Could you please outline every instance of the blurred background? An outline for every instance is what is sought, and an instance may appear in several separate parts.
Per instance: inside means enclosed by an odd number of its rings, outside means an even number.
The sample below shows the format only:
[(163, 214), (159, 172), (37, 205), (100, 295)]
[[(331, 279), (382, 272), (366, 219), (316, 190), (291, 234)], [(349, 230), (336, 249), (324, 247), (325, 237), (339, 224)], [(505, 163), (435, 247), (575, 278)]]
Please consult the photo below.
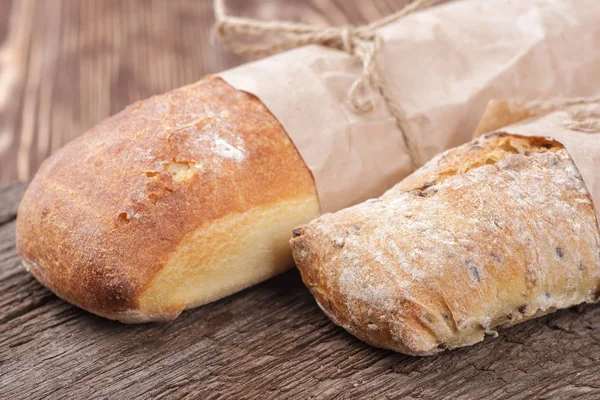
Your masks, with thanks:
[[(123, 109), (126, 105), (198, 80), (205, 75), (233, 67), (250, 59), (232, 54), (216, 40), (211, 44), (210, 33), (214, 20), (211, 0), (0, 0), (0, 186), (30, 179), (47, 156), (103, 119)], [(269, 20), (275, 19), (294, 20), (322, 26), (366, 23), (398, 10), (411, 0), (227, 0), (229, 14)]]

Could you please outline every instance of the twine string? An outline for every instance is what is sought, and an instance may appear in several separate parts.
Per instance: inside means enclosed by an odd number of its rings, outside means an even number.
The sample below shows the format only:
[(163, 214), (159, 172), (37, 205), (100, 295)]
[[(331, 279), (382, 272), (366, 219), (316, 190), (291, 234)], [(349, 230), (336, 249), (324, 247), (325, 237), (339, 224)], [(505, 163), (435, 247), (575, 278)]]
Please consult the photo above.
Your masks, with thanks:
[[(382, 99), (393, 117), (405, 143), (414, 170), (421, 164), (418, 148), (402, 126), (403, 114), (400, 106), (394, 98), (377, 65), (377, 56), (382, 44), (376, 31), (381, 28), (397, 21), (410, 14), (438, 3), (441, 0), (416, 0), (394, 13), (366, 25), (354, 26), (315, 27), (307, 24), (285, 21), (264, 21), (228, 15), (223, 0), (214, 0), (214, 9), (216, 20), (215, 28), (224, 44), (237, 54), (267, 55), (311, 44), (320, 45), (341, 50), (350, 55), (358, 57), (362, 63), (362, 70), (358, 78), (353, 82), (348, 91), (349, 105), (355, 113), (366, 113), (376, 109), (378, 97)], [(266, 37), (271, 38), (273, 42), (260, 41)], [(365, 98), (364, 93), (376, 94)], [(241, 37), (247, 39), (242, 42)]]

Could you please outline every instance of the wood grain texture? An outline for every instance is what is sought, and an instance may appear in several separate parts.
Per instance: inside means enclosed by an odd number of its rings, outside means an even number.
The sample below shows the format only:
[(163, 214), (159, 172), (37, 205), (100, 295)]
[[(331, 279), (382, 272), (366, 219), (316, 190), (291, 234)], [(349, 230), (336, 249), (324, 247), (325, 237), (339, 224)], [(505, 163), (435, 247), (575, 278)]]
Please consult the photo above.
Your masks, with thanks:
[[(128, 104), (196, 81), (205, 75), (236, 66), (249, 59), (233, 55), (218, 42), (211, 43), (210, 30), (214, 22), (211, 0), (0, 0), (0, 185), (31, 178), (43, 160), (50, 154), (103, 119), (121, 110)], [(270, 20), (276, 18), (294, 20), (325, 26), (330, 25), (359, 24), (374, 20), (404, 6), (410, 0), (382, 0), (358, 2), (319, 0), (227, 0), (231, 14), (248, 16)]]
[(342, 399), (357, 398), (390, 399), (600, 399), (600, 306), (590, 305), (563, 311), (501, 331), (499, 338), (489, 338), (477, 345), (428, 358), (411, 357), (373, 348), (359, 341), (331, 323), (322, 313), (301, 281), (297, 271), (292, 271), (248, 290), (192, 311), (184, 312), (175, 322), (162, 324), (124, 325), (96, 317), (64, 302), (37, 283), (22, 267), (15, 250), (14, 228), (17, 203), (26, 185), (20, 184), (0, 189), (0, 399), (48, 399), (71, 398), (132, 399), (136, 398), (217, 399)]

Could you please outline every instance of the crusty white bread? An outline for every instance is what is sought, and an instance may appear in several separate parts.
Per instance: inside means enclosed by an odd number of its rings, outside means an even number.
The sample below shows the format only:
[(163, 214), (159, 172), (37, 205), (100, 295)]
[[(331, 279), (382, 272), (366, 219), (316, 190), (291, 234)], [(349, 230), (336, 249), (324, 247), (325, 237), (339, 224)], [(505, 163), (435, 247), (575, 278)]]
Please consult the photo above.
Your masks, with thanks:
[(17, 245), (24, 264), (39, 281), (64, 299), (98, 315), (126, 322), (138, 322), (172, 319), (184, 309), (207, 303), (273, 276), (293, 265), (288, 241), (292, 228), (317, 216), (319, 208), (315, 186), (310, 172), (278, 121), (256, 97), (233, 88), (218, 78), (209, 77), (197, 83), (138, 103), (100, 124), (62, 149), (47, 160), (31, 183), (20, 205), (17, 224)]
[(486, 333), (495, 334), (495, 328), (510, 325), (584, 302), (596, 302), (600, 294), (600, 235), (592, 200), (578, 171), (568, 153), (559, 143), (539, 138), (523, 138), (496, 134), (486, 136), (441, 154), (379, 198), (319, 218), (295, 230), (291, 243), (293, 254), (304, 281), (325, 313), (335, 322), (359, 338), (373, 345), (413, 355), (426, 355), (482, 341)]

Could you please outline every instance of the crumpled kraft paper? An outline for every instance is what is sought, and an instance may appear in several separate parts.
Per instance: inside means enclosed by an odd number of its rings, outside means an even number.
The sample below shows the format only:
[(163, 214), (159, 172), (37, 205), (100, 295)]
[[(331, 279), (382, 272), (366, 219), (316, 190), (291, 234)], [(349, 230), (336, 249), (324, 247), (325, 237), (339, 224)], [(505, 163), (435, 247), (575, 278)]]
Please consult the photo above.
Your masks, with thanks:
[[(561, 96), (589, 96), (600, 92), (600, 0), (464, 0), (450, 3), (413, 14), (378, 31), (382, 41), (377, 66), (403, 112), (402, 129), (412, 137), (419, 150), (418, 161), (422, 164), (439, 152), (469, 140), (488, 101), (493, 98), (518, 98), (530, 99)], [(278, 119), (296, 146), (314, 176), (322, 212), (331, 212), (381, 194), (411, 172), (410, 160), (400, 132), (382, 99), (374, 111), (362, 114), (352, 113), (347, 100), (347, 91), (361, 71), (360, 60), (343, 52), (317, 46), (307, 46), (257, 61), (219, 74), (227, 82), (236, 88), (256, 95)]]

